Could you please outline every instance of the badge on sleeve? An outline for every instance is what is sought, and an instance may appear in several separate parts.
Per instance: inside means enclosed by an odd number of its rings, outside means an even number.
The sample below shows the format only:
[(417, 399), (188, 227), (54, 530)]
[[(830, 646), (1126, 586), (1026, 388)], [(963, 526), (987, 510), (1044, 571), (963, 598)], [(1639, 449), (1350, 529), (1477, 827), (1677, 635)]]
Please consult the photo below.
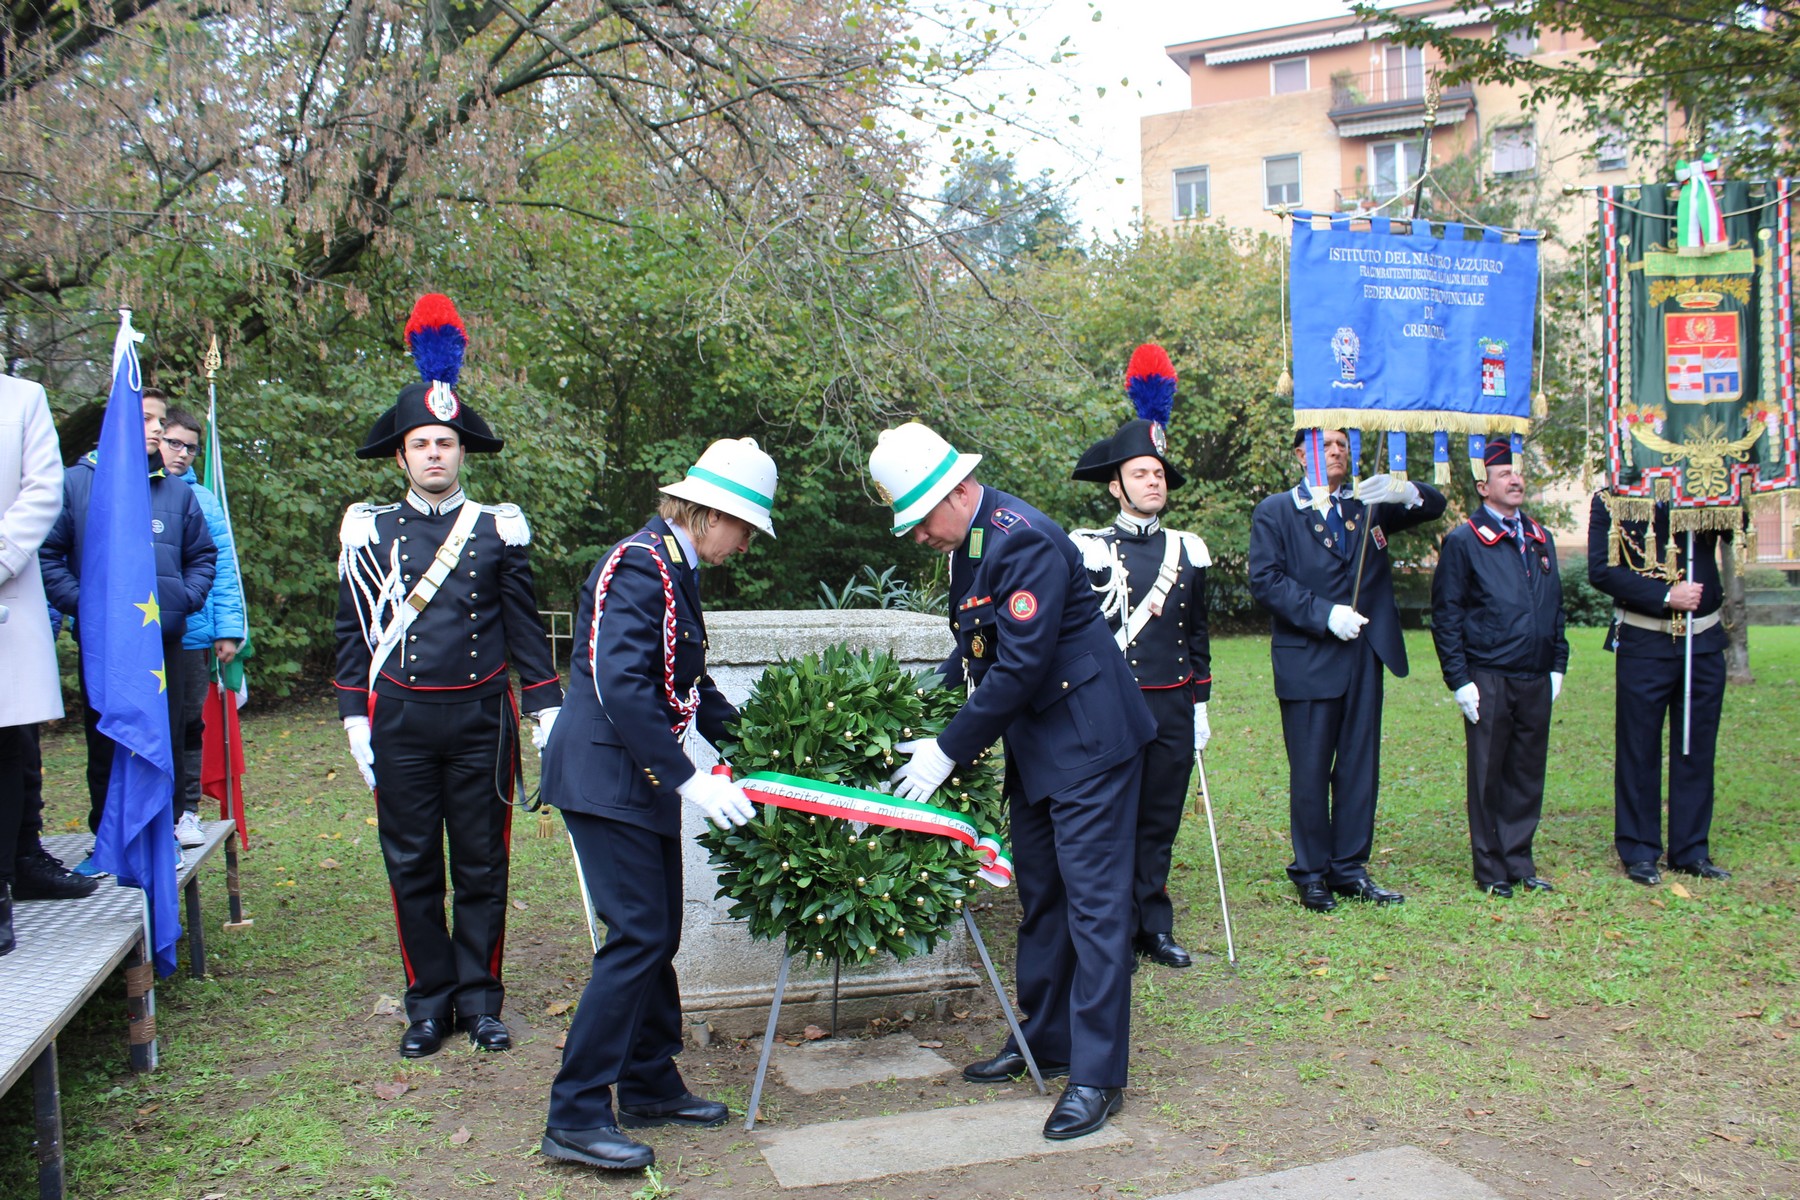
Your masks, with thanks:
[(1379, 549), (1385, 550), (1387, 546), (1387, 539), (1383, 530), (1379, 525), (1372, 525), (1369, 530), (1369, 535), (1375, 546)]
[(1038, 614), (1038, 600), (1031, 591), (1021, 590), (1014, 593), (1007, 603), (1007, 610), (1014, 619), (1021, 622), (1029, 621)]

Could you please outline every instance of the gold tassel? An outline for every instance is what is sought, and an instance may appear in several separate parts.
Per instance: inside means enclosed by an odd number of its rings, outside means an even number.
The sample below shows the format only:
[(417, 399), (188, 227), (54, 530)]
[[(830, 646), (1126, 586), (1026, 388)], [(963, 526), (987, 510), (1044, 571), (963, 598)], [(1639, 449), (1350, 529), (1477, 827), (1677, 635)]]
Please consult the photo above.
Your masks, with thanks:
[(1541, 421), (1545, 420), (1548, 414), (1547, 395), (1540, 389), (1534, 395), (1532, 401), (1532, 415), (1534, 420)]
[(1662, 503), (1671, 503), (1673, 496), (1673, 486), (1672, 481), (1665, 477), (1658, 477), (1653, 480), (1653, 491), (1656, 501)]
[(555, 836), (554, 824), (548, 806), (538, 810), (535, 834), (536, 838), (549, 839)]
[(1434, 469), (1433, 473), (1434, 485), (1441, 488), (1450, 486), (1452, 481), (1451, 464), (1447, 461), (1434, 462)]
[(1673, 508), (1670, 513), (1670, 529), (1672, 533), (1701, 532), (1735, 532), (1743, 527), (1744, 511), (1740, 506), (1702, 508)]
[(1279, 376), (1275, 386), (1276, 394), (1281, 397), (1291, 397), (1293, 393), (1293, 382), (1290, 372), (1284, 369)]

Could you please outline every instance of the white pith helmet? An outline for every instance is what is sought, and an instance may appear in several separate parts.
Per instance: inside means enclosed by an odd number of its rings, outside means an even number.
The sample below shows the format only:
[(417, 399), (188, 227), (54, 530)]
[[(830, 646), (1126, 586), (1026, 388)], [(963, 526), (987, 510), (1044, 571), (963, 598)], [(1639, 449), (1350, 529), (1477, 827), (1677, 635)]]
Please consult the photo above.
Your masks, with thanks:
[(957, 484), (967, 477), (981, 460), (981, 455), (961, 454), (930, 428), (915, 421), (882, 432), (869, 460), (869, 471), (883, 500), (892, 506), (894, 513), (893, 534), (901, 537), (919, 523)]
[(775, 461), (750, 438), (716, 440), (704, 452), (682, 480), (659, 489), (663, 493), (693, 502), (742, 519), (773, 539), (776, 535), (770, 518), (777, 478)]

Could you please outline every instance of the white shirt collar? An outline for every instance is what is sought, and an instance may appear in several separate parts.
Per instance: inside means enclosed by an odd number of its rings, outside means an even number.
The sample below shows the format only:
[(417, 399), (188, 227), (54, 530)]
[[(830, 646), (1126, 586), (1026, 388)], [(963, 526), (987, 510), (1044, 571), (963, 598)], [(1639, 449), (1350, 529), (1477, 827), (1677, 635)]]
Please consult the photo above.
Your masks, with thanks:
[(447, 497), (434, 505), (431, 501), (409, 488), (405, 498), (407, 504), (419, 513), (427, 515), (440, 515), (451, 512), (460, 507), (467, 498), (459, 486)]
[[(1290, 493), (1294, 501), (1296, 509), (1304, 509), (1312, 505), (1312, 494), (1310, 486), (1303, 481), (1295, 486)], [(1332, 493), (1332, 499), (1341, 501), (1354, 498), (1354, 485), (1347, 481)]]
[(1150, 536), (1161, 529), (1159, 514), (1143, 519), (1137, 518), (1121, 510), (1114, 518), (1114, 525), (1123, 533), (1133, 536)]
[(1519, 520), (1521, 529), (1524, 528), (1522, 511), (1516, 510), (1511, 518), (1503, 516), (1485, 502), (1482, 507), (1495, 521), (1505, 528), (1509, 520)]
[(698, 557), (692, 540), (685, 529), (680, 524), (670, 523), (670, 528), (678, 544), (685, 559), (697, 573), (702, 565)]

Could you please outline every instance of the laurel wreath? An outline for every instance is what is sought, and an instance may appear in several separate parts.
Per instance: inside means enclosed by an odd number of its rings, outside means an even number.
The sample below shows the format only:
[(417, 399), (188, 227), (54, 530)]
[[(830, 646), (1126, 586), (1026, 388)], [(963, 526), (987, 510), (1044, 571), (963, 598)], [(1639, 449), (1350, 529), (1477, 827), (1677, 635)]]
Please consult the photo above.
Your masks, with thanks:
[[(764, 806), (753, 820), (730, 831), (709, 830), (701, 838), (718, 870), (718, 897), (731, 901), (730, 916), (748, 920), (751, 935), (760, 940), (784, 939), (792, 952), (854, 964), (888, 953), (899, 959), (929, 952), (959, 917), (979, 865), (974, 850), (948, 838)], [(765, 770), (880, 791), (906, 756), (893, 748), (908, 739), (937, 736), (964, 698), (959, 689), (943, 687), (940, 675), (908, 671), (893, 656), (838, 647), (771, 666), (756, 685), (719, 750), (738, 775)], [(996, 749), (971, 768), (961, 768), (930, 802), (966, 814), (983, 833), (1002, 834), (1005, 824), (1000, 753)]]

